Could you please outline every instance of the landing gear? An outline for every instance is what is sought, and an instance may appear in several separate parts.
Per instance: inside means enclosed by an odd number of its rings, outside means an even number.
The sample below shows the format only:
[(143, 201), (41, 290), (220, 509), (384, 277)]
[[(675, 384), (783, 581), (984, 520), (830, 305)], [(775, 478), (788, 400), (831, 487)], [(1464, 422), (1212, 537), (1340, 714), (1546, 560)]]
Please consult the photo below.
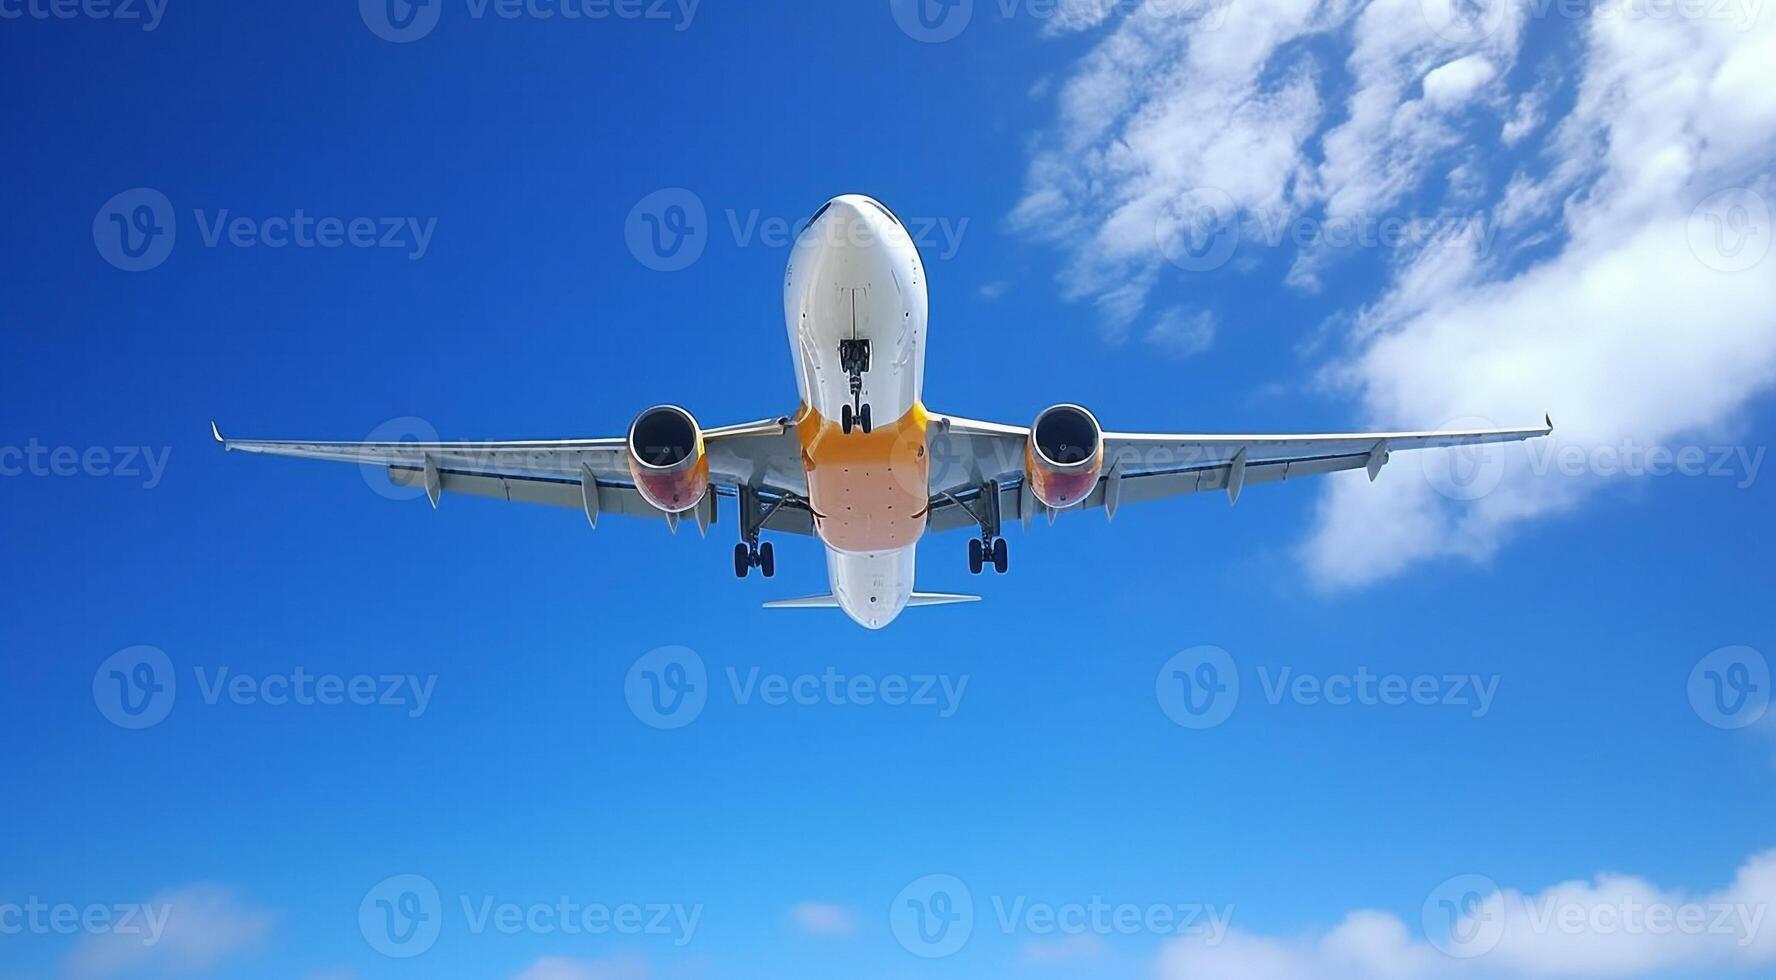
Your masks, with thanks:
[(997, 574), (1005, 574), (1009, 568), (1008, 543), (999, 535), (1002, 529), (999, 505), (999, 483), (992, 481), (983, 485), (971, 506), (953, 497), (948, 498), (975, 518), (981, 529), (980, 536), (970, 540), (968, 547), (968, 561), (971, 574), (979, 575), (989, 564)]
[(743, 579), (747, 577), (751, 568), (758, 567), (765, 578), (772, 578), (775, 572), (774, 555), (774, 545), (770, 542), (764, 542), (756, 545), (743, 542), (736, 545), (734, 553), (734, 564), (736, 576)]
[(860, 427), (865, 434), (872, 432), (872, 421), (869, 404), (861, 402), (862, 382), (863, 375), (870, 368), (870, 341), (866, 339), (840, 340), (840, 356), (841, 368), (848, 374), (851, 403), (843, 407), (841, 414), (841, 429), (846, 434), (850, 434), (855, 427)]
[(737, 578), (746, 578), (751, 568), (758, 568), (765, 579), (775, 576), (774, 545), (768, 541), (760, 542), (760, 534), (765, 524), (776, 510), (791, 499), (787, 496), (778, 498), (767, 505), (761, 501), (756, 490), (742, 485), (739, 490), (742, 541), (734, 548), (734, 567)]

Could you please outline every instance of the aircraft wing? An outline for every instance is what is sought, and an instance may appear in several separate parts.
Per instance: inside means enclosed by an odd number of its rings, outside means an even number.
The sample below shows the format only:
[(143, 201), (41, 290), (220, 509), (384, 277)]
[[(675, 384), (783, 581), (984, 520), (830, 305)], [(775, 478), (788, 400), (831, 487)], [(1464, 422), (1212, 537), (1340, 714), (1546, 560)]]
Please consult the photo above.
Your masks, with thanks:
[[(1245, 486), (1365, 468), (1373, 481), (1394, 451), (1523, 441), (1548, 435), (1554, 430), (1550, 418), (1542, 426), (1512, 429), (1326, 434), (1266, 434), (1240, 435), (1104, 433), (1104, 465), (1097, 486), (1076, 509), (1105, 508), (1112, 517), (1122, 505), (1210, 491), (1224, 491), (1236, 502)], [(929, 527), (934, 531), (976, 526), (969, 508), (989, 482), (998, 483), (1001, 515), (1026, 522), (1048, 509), (1030, 495), (1023, 478), (1029, 428), (933, 414), (934, 428), (930, 438), (933, 496)]]
[[(385, 468), (395, 485), (423, 487), (436, 507), (440, 494), (453, 493), (584, 510), (593, 524), (604, 513), (665, 520), (675, 529), (680, 515), (669, 515), (650, 505), (633, 486), (624, 439), (444, 443), (263, 441), (227, 439), (212, 422), (213, 438), (229, 451), (358, 464)], [(704, 528), (715, 521), (718, 496), (737, 496), (741, 485), (756, 490), (764, 504), (779, 503), (763, 526), (772, 531), (813, 535), (812, 515), (805, 502), (807, 493), (797, 439), (788, 419), (780, 418), (704, 431), (703, 438), (710, 465), (711, 492), (693, 513), (683, 515)]]

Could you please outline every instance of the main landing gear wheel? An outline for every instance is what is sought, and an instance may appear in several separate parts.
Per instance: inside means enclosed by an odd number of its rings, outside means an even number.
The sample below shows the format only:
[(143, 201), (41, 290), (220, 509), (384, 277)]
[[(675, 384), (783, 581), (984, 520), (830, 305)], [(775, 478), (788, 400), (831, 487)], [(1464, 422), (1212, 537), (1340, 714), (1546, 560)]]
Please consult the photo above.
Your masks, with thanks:
[[(773, 514), (792, 499), (789, 494), (782, 494), (766, 505), (755, 486), (740, 486), (738, 491), (742, 541), (734, 549), (734, 566), (737, 577), (746, 578), (752, 568), (758, 568), (764, 578), (773, 578), (775, 573), (775, 556), (773, 543), (767, 541), (761, 542), (760, 533)], [(800, 506), (807, 506), (799, 498), (795, 498)]]
[(974, 518), (980, 528), (979, 536), (969, 541), (968, 551), (970, 573), (978, 576), (989, 563), (997, 574), (1005, 574), (1009, 568), (1008, 543), (999, 535), (1002, 528), (999, 500), (1001, 489), (997, 481), (989, 481), (981, 486), (970, 502), (948, 493), (942, 494), (950, 503), (961, 508)]
[(755, 546), (743, 542), (736, 545), (734, 553), (734, 566), (737, 577), (743, 579), (747, 577), (751, 568), (758, 568), (764, 578), (773, 578), (775, 573), (774, 548), (772, 542), (764, 542)]

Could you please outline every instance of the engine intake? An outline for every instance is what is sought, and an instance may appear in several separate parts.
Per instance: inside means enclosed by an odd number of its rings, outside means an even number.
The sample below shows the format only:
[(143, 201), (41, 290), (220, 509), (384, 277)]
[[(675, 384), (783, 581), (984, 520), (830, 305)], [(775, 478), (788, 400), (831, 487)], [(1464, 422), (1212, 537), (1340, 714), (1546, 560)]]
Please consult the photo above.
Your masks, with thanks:
[(701, 431), (694, 417), (684, 408), (664, 404), (642, 412), (631, 425), (627, 439), (630, 472), (640, 495), (656, 508), (669, 513), (681, 513), (695, 507), (708, 491), (709, 467)]
[(1063, 404), (1045, 409), (1032, 424), (1026, 455), (1026, 479), (1033, 495), (1049, 508), (1062, 509), (1082, 503), (1096, 486), (1104, 464), (1103, 432), (1097, 420), (1087, 409), (1077, 405)]

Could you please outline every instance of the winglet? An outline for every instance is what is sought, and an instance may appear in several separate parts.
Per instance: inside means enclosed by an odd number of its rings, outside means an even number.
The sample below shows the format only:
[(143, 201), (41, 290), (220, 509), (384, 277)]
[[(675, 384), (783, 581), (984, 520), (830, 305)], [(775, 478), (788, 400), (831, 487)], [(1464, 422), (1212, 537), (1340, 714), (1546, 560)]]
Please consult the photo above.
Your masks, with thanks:
[(226, 446), (226, 441), (219, 429), (216, 422), (213, 419), (211, 423), (212, 436), (217, 444)]
[(1545, 422), (1547, 431), (1551, 434), (1554, 430), (1554, 423), (1552, 422), (1551, 413), (1545, 413)]

